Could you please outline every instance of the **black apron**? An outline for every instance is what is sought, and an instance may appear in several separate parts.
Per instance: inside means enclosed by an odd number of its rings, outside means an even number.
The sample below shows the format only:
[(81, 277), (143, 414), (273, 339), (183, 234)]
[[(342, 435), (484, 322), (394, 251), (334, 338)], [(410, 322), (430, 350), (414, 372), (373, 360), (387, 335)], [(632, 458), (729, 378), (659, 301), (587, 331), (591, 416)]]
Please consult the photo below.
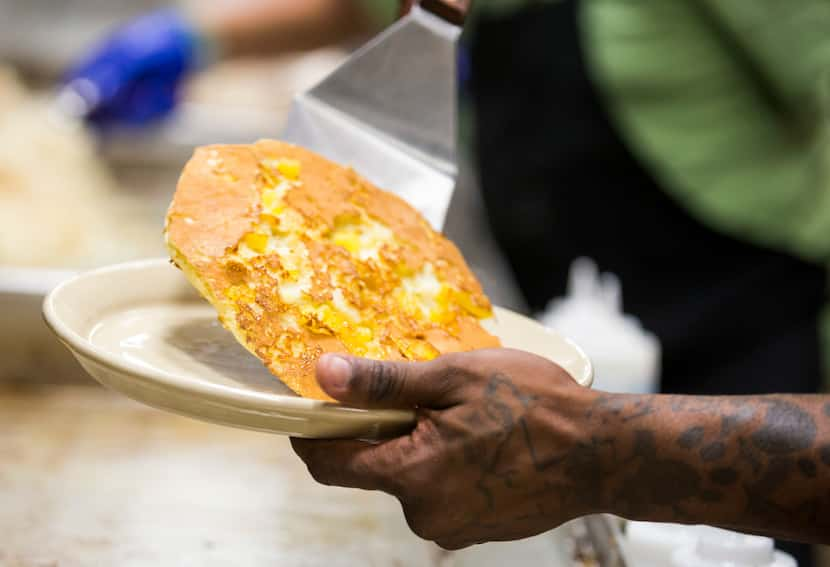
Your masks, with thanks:
[(578, 4), (573, 0), (533, 6), (509, 17), (480, 17), (471, 35), (472, 73), (470, 87), (476, 118), (476, 152), (483, 194), (492, 229), (532, 310), (541, 310), (552, 297), (563, 295), (570, 263), (580, 255), (595, 259), (601, 270), (616, 273), (622, 280), (625, 309), (659, 337), (662, 347), (662, 391), (695, 394), (740, 394), (782, 392), (817, 392), (821, 379), (818, 322), (825, 301), (826, 271), (818, 266), (714, 232), (694, 219), (665, 193), (632, 155), (615, 130), (588, 75), (577, 22)]

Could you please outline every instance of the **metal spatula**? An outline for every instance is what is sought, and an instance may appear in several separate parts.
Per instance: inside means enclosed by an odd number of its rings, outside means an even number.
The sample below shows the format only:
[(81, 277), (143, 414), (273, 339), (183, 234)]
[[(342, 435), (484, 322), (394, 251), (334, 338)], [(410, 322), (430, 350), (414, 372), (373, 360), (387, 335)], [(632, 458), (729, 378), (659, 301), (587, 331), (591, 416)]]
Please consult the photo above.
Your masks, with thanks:
[(456, 48), (469, 0), (421, 0), (409, 13), (356, 52), (332, 73), (311, 89), (295, 97), (282, 138), (313, 150), (341, 164), (349, 165), (380, 187), (396, 193), (418, 209), (437, 230), (442, 227), (457, 175), (456, 148)]

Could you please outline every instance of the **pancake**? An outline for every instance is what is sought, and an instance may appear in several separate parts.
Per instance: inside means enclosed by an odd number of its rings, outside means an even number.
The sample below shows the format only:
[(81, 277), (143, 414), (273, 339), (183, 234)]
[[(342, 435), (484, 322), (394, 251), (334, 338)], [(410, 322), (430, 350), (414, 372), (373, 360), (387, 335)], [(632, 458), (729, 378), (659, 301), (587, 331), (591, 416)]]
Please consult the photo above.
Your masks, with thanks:
[(221, 145), (199, 148), (184, 169), (166, 219), (165, 238), (173, 261), (200, 293), (217, 309), (221, 323), (293, 391), (305, 397), (330, 400), (315, 380), (315, 363), (323, 352), (344, 353), (382, 360), (425, 361), (445, 353), (499, 346), (499, 340), (482, 329), (479, 320), (492, 316), (490, 303), (455, 245), (431, 228), (424, 218), (405, 201), (372, 185), (353, 170), (334, 163), (310, 151), (284, 142), (264, 140), (251, 145)]

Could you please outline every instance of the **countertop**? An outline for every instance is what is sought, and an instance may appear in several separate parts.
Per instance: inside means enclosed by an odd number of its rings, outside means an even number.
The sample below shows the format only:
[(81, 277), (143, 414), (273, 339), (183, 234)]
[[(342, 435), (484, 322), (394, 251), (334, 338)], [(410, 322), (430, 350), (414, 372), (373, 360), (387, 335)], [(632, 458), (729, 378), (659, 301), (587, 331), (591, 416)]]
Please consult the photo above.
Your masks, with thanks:
[(561, 530), (516, 543), (480, 546), (459, 554), (450, 554), (414, 536), (408, 529), (396, 500), (382, 493), (327, 487), (315, 483), (291, 450), (287, 438), (207, 424), (145, 407), (93, 385), (40, 386), (25, 388), (0, 386), (0, 565), (9, 567), (142, 566), (148, 565), (209, 566), (281, 565), (442, 566), (501, 564), (508, 558), (516, 565), (564, 565), (565, 537)]

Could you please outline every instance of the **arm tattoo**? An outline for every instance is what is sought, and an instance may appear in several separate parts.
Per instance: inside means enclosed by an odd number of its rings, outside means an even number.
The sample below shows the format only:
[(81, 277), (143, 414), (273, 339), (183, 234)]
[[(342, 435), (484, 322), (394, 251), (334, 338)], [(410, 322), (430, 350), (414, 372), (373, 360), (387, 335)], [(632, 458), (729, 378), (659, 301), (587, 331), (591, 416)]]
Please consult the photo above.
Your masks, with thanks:
[[(625, 455), (617, 468), (608, 467), (608, 481), (604, 486), (609, 509), (624, 516), (650, 520), (711, 523), (816, 541), (827, 538), (830, 533), (830, 471), (820, 467), (830, 467), (830, 402), (819, 396), (776, 396), (750, 397), (645, 396), (618, 396), (612, 401), (600, 397), (586, 415), (600, 426), (621, 432), (614, 439)], [(627, 420), (638, 420), (635, 428), (624, 427)], [(652, 409), (646, 416), (641, 415), (645, 404)], [(612, 412), (600, 412), (597, 408), (614, 408)]]
[(458, 416), (460, 429), (480, 432), (476, 442), (464, 448), (461, 466), (472, 469), (476, 490), (480, 494), (482, 515), (469, 518), (459, 534), (473, 526), (481, 533), (499, 530), (480, 519), (498, 510), (510, 508), (502, 503), (529, 500), (535, 504), (508, 521), (520, 522), (557, 516), (562, 509), (575, 509), (585, 513), (606, 511), (634, 519), (714, 524), (784, 537), (821, 541), (830, 535), (830, 402), (819, 396), (787, 396), (729, 397), (590, 394), (576, 410), (569, 407), (569, 398), (554, 400), (526, 395), (507, 374), (493, 373), (481, 391), (481, 399)]

